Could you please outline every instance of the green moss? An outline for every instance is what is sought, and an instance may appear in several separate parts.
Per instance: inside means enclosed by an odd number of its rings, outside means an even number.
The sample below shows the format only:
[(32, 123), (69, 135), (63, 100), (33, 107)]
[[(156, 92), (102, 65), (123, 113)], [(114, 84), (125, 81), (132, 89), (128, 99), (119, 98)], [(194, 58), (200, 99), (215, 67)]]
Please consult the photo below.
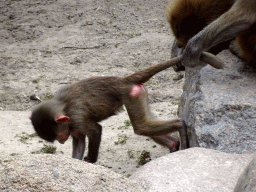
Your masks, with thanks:
[(10, 160), (4, 160), (3, 162), (7, 163), (13, 161), (13, 159), (8, 159)]
[(46, 94), (45, 92), (44, 98), (45, 100), (49, 100), (53, 98), (54, 96), (54, 94), (47, 92)]
[(10, 156), (14, 156), (18, 155), (18, 153), (11, 153)]
[(119, 134), (121, 135), (118, 135), (118, 141), (115, 142), (115, 146), (116, 145), (122, 144), (121, 145), (125, 144), (128, 138), (127, 135), (123, 134)]
[[(20, 138), (19, 141), (25, 144), (29, 144), (28, 143), (27, 141), (29, 140), (29, 137), (26, 135), (18, 135), (18, 134), (14, 137), (19, 137)], [(24, 134), (23, 132), (22, 134)]]
[(30, 137), (37, 137), (38, 135), (36, 132), (32, 134), (27, 135)]
[(132, 174), (127, 174), (126, 176), (128, 179), (131, 175)]
[(143, 150), (140, 155), (137, 162), (137, 166), (140, 166), (145, 164), (150, 161), (151, 161), (150, 152)]
[(125, 120), (124, 123), (125, 127), (126, 125), (127, 127), (132, 125), (130, 120)]
[(44, 147), (42, 147), (40, 151), (43, 153), (47, 153), (54, 154), (56, 151), (56, 147), (52, 145), (44, 145)]
[(135, 158), (134, 153), (132, 150), (128, 150), (128, 155), (130, 159), (134, 159)]

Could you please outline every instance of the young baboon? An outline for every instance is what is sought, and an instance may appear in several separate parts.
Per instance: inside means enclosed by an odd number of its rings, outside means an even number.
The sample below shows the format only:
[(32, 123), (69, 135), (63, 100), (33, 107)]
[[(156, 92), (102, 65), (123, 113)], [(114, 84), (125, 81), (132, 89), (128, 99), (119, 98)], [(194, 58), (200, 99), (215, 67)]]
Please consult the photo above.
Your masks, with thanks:
[[(102, 128), (99, 122), (115, 114), (125, 105), (135, 133), (141, 135), (148, 136), (158, 143), (169, 148), (170, 152), (178, 150), (180, 141), (166, 134), (176, 131), (180, 133), (181, 149), (186, 149), (188, 145), (186, 129), (186, 125), (181, 119), (177, 119), (168, 121), (161, 121), (155, 118), (150, 112), (148, 104), (148, 97), (146, 89), (142, 84), (150, 79), (155, 74), (171, 66), (180, 62), (181, 57), (177, 57), (169, 61), (161, 63), (123, 78), (119, 77), (94, 77), (80, 81), (70, 86), (60, 89), (52, 100), (43, 102), (34, 108), (30, 117), (35, 130), (41, 138), (51, 142), (58, 140), (63, 145), (70, 135), (73, 137), (73, 158), (82, 159), (85, 151), (85, 137), (88, 136), (89, 140), (89, 145), (88, 154), (85, 160), (92, 163), (96, 162), (97, 160), (101, 137)], [(213, 55), (207, 53), (203, 53), (201, 59), (216, 66), (218, 68), (222, 67), (221, 61)]]
[[(229, 47), (230, 40), (236, 39), (236, 41), (241, 51), (242, 58), (254, 66), (256, 61), (256, 23), (255, 25), (256, 17), (256, 0), (176, 0), (172, 0), (167, 6), (167, 19), (176, 38), (176, 41), (173, 46), (172, 50), (173, 54), (172, 57), (175, 57), (183, 52), (183, 47), (185, 47), (182, 62), (185, 66), (195, 66), (202, 51), (208, 51), (214, 54), (216, 54), (224, 49)], [(183, 70), (181, 66), (174, 67), (175, 71)]]

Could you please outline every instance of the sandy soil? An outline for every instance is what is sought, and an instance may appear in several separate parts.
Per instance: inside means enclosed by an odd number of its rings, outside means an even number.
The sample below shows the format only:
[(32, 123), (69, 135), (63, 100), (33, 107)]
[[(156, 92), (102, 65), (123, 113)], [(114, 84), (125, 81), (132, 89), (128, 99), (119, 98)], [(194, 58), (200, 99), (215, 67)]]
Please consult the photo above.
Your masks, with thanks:
[[(0, 3), (0, 40), (1, 44), (0, 51), (0, 110), (7, 111), (29, 111), (40, 102), (31, 100), (30, 96), (35, 94), (43, 100), (51, 98), (61, 86), (73, 83), (79, 80), (93, 76), (124, 76), (170, 58), (170, 49), (173, 38), (165, 17), (165, 6), (167, 1), (145, 0), (141, 1), (135, 0), (128, 1), (120, 0), (26, 0), (19, 1), (3, 0)], [(128, 175), (136, 170), (138, 157), (143, 150), (149, 151), (152, 159), (167, 154), (168, 150), (156, 144), (148, 138), (134, 135), (131, 126), (124, 126), (128, 117), (125, 111), (101, 123), (104, 129), (98, 164), (108, 167), (117, 172)], [(154, 76), (146, 85), (149, 92), (150, 103), (157, 116), (164, 119), (175, 118), (184, 79), (182, 77), (183, 73), (176, 74), (171, 68)], [(12, 145), (24, 145), (24, 150), (31, 154), (32, 148), (27, 144), (19, 142), (19, 137), (13, 138), (14, 135), (22, 135), (22, 132), (33, 133), (32, 126), (28, 123), (25, 130), (17, 129), (12, 129), (12, 135), (4, 133), (10, 133), (9, 126), (0, 126), (6, 139), (1, 141), (11, 141)], [(71, 145), (70, 140), (64, 145), (54, 144), (57, 148), (57, 155), (71, 155)], [(39, 150), (46, 143), (38, 138), (33, 138), (33, 151), (36, 146)], [(7, 159), (13, 151), (1, 148), (1, 156)], [(128, 137), (125, 144), (115, 144), (118, 138)], [(12, 119), (18, 118), (24, 116), (17, 116)], [(13, 137), (8, 140), (8, 136)]]

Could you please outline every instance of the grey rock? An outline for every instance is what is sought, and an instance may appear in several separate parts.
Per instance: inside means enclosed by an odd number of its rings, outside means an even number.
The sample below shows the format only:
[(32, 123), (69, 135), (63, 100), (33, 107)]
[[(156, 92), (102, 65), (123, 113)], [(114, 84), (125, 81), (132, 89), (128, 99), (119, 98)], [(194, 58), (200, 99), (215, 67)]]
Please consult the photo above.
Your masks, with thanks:
[(232, 192), (240, 175), (248, 164), (256, 155), (250, 154), (231, 154), (209, 149), (201, 148), (192, 148), (180, 151), (158, 158), (148, 163), (136, 171), (130, 178), (141, 184), (146, 190), (154, 192), (219, 192)]
[(194, 68), (186, 68), (186, 78), (182, 97), (178, 112), (179, 117), (185, 120), (188, 126), (188, 134), (190, 145), (190, 147), (204, 147), (230, 153), (252, 153), (256, 151), (256, 81), (256, 73), (228, 51), (224, 51), (218, 55), (225, 63), (228, 68), (221, 70), (217, 70), (208, 65), (206, 67), (202, 66)]
[(245, 169), (244, 171), (239, 178), (239, 179), (235, 188), (234, 192), (255, 192), (256, 190), (256, 159), (255, 157)]
[(54, 155), (44, 154), (31, 155), (27, 154), (25, 155), (17, 156), (17, 158), (9, 162), (3, 163), (0, 164), (0, 191), (69, 191), (80, 192), (89, 191), (87, 192), (96, 191), (128, 191), (132, 192), (137, 191), (145, 191), (142, 186), (135, 181), (129, 179), (104, 167), (87, 163), (83, 161), (62, 156), (58, 157)]

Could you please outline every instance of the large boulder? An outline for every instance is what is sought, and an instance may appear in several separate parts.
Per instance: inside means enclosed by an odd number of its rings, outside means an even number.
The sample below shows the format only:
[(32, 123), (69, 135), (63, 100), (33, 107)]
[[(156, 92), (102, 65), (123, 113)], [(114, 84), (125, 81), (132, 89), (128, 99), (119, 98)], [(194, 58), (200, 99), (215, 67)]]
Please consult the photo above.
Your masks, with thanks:
[(143, 166), (129, 177), (144, 186), (148, 191), (157, 192), (204, 192), (233, 192), (237, 181), (244, 169), (255, 156), (252, 154), (230, 154), (221, 152), (214, 150), (202, 148), (192, 148), (180, 151), (161, 157), (150, 162)]
[(256, 81), (256, 73), (242, 62), (226, 50), (219, 54), (219, 57), (224, 61), (227, 68), (223, 70), (217, 70), (208, 65), (206, 67), (202, 66), (194, 68), (186, 68), (186, 78), (182, 97), (178, 112), (179, 117), (185, 120), (188, 126), (188, 132), (190, 147), (204, 147), (230, 153), (251, 153), (256, 151)]
[(255, 157), (245, 169), (243, 172), (240, 176), (236, 186), (234, 192), (255, 192), (256, 190), (256, 159)]

